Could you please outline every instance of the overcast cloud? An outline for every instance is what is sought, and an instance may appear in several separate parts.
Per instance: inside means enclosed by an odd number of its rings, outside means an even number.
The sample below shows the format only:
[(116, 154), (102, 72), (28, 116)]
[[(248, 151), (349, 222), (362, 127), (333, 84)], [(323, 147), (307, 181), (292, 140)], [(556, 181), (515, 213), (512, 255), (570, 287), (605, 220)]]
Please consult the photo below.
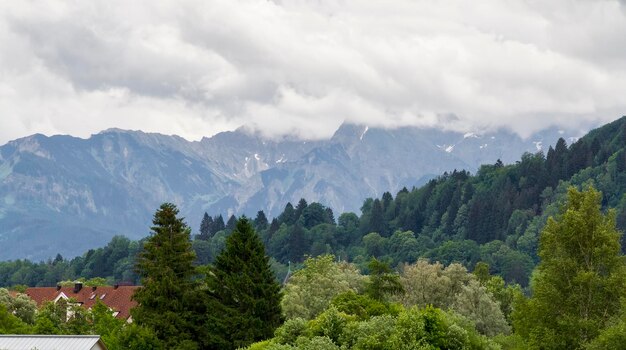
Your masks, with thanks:
[(466, 132), (506, 126), (523, 135), (550, 126), (589, 127), (626, 115), (626, 4), (622, 1), (581, 0), (385, 1), (240, 1), (226, 0), (152, 1), (79, 0), (73, 1), (0, 1), (0, 143), (37, 132), (70, 134), (83, 137), (110, 127), (160, 132), (196, 139), (245, 124), (269, 136), (292, 134), (307, 138), (328, 137), (344, 120), (376, 126), (434, 125)]

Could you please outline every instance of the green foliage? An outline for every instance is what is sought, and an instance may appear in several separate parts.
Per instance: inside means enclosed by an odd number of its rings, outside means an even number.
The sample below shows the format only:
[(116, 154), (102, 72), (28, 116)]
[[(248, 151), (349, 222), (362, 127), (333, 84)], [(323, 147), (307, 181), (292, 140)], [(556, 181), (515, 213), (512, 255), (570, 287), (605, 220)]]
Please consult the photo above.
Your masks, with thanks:
[(490, 279), (489, 266), (487, 263), (483, 262), (478, 262), (475, 266), (473, 273), (481, 284), (484, 284)]
[(295, 345), (297, 339), (301, 336), (305, 336), (309, 332), (307, 328), (307, 321), (301, 318), (292, 318), (285, 321), (285, 323), (275, 330), (275, 335), (274, 340), (280, 344), (286, 344)]
[(355, 317), (339, 311), (335, 306), (332, 305), (316, 318), (310, 322), (309, 326), (310, 332), (313, 336), (322, 336), (327, 337), (334, 342), (337, 343), (346, 325), (350, 322), (355, 320)]
[(193, 306), (189, 304), (189, 299), (195, 288), (194, 276), (197, 272), (192, 264), (195, 258), (190, 241), (190, 230), (181, 218), (177, 217), (178, 211), (174, 204), (164, 203), (154, 216), (152, 229), (153, 233), (145, 243), (137, 263), (137, 270), (141, 277), (143, 286), (136, 291), (133, 297), (139, 305), (131, 311), (135, 323), (153, 330), (155, 335), (161, 340), (166, 347), (174, 347), (184, 341), (192, 338), (193, 334), (189, 318), (190, 311)]
[(519, 297), (514, 308), (513, 317), (516, 330), (527, 339), (531, 348), (576, 349), (595, 338), (620, 309), (620, 301), (625, 296), (626, 272), (619, 244), (620, 234), (615, 228), (615, 216), (613, 211), (604, 216), (600, 210), (601, 194), (592, 188), (582, 192), (570, 187), (567, 204), (556, 219), (550, 218), (541, 235), (539, 256), (541, 257), (532, 286), (533, 296), (528, 300)]
[(213, 220), (205, 211), (203, 218), (202, 218), (199, 232), (198, 239), (206, 241), (206, 240), (210, 239), (213, 233), (212, 230)]
[(523, 294), (521, 287), (517, 284), (511, 285), (506, 285), (503, 279), (499, 276), (493, 276), (485, 283), (486, 290), (493, 296), (494, 300), (498, 302), (500, 308), (508, 323), (511, 323), (511, 316), (513, 309), (513, 304), (516, 297), (521, 297)]
[(498, 302), (494, 300), (491, 294), (476, 280), (471, 280), (468, 284), (463, 286), (460, 292), (456, 295), (453, 307), (455, 311), (473, 321), (479, 333), (489, 336), (493, 336), (497, 334), (509, 334), (510, 328), (501, 310)]
[(364, 320), (374, 316), (378, 316), (387, 314), (395, 316), (401, 311), (401, 306), (394, 303), (385, 303), (362, 294), (357, 294), (352, 291), (348, 291), (337, 296), (332, 301), (331, 305), (340, 311), (356, 317), (360, 320)]
[(214, 348), (233, 349), (238, 347), (247, 346), (256, 341), (266, 339), (273, 335), (274, 331), (282, 322), (280, 304), (281, 292), (270, 266), (263, 244), (246, 217), (239, 219), (235, 229), (226, 241), (226, 247), (217, 257), (214, 264), (210, 269), (206, 279), (207, 287), (207, 308), (210, 314), (204, 328), (212, 334), (206, 334), (202, 342), (204, 348)]
[(122, 349), (119, 338), (124, 329), (126, 322), (113, 316), (111, 310), (99, 300), (95, 304), (91, 309), (91, 326), (93, 333), (101, 336), (102, 341), (106, 344), (108, 349)]
[[(253, 222), (273, 258), (272, 268), (286, 276), (286, 262), (301, 262), (305, 256), (332, 254), (366, 270), (371, 257), (391, 263), (385, 267), (371, 267), (367, 295), (361, 294), (363, 278), (352, 265), (324, 257), (294, 274), (287, 285), (282, 303), (286, 316), (313, 319), (309, 322), (296, 318), (275, 339), (255, 344), (255, 348), (279, 349), (296, 348), (485, 348), (492, 346), (478, 331), (490, 335), (509, 331), (505, 321), (513, 318), (516, 334), (509, 336), (498, 334), (493, 338), (503, 348), (616, 348), (623, 343), (623, 320), (618, 317), (625, 281), (616, 225), (626, 229), (626, 117), (586, 135), (568, 147), (563, 138), (545, 154), (524, 154), (516, 164), (485, 165), (473, 176), (464, 170), (445, 173), (421, 187), (364, 200), (361, 215), (342, 213), (336, 225), (333, 212), (321, 204), (301, 199), (295, 209), (290, 203), (270, 225), (262, 210)], [(106, 246), (67, 261), (61, 256), (37, 263), (26, 260), (0, 262), (0, 285), (54, 286), (58, 282), (79, 280), (96, 285), (139, 280), (132, 268), (137, 260), (144, 286), (138, 298), (144, 297), (133, 325), (119, 327), (104, 311), (85, 312), (69, 305), (46, 305), (35, 318), (32, 329), (25, 325), (24, 331), (53, 334), (109, 332), (104, 338), (111, 348), (231, 348), (268, 337), (280, 318), (276, 285), (265, 290), (271, 284), (254, 279), (257, 273), (274, 282), (275, 277), (242, 264), (248, 257), (235, 252), (232, 244), (258, 252), (263, 245), (237, 238), (232, 242), (221, 214), (213, 218), (205, 214), (197, 237), (190, 249), (189, 229), (174, 215), (163, 214), (153, 236), (141, 243), (117, 236)], [(33, 323), (32, 305), (24, 296), (9, 300), (0, 302), (11, 310), (1, 317), (5, 328), (23, 327), (14, 317)], [(227, 250), (229, 257), (217, 262), (206, 278), (206, 286), (200, 285), (193, 264), (208, 264)], [(570, 185), (582, 188), (593, 185), (605, 194), (570, 191), (568, 205), (563, 206)], [(400, 283), (407, 293), (395, 295), (398, 280), (390, 266), (401, 269)], [(164, 234), (170, 226), (171, 237), (186, 236), (168, 243)], [(531, 284), (532, 297), (524, 298), (522, 288)], [(600, 205), (616, 209), (605, 216), (599, 211)], [(251, 258), (263, 270), (268, 260)], [(235, 217), (230, 215), (228, 227), (235, 227)], [(531, 277), (531, 271), (541, 257), (541, 264)], [(476, 267), (472, 276), (465, 267)], [(273, 317), (269, 322), (257, 320), (263, 317)], [(388, 301), (401, 302), (408, 310)], [(160, 265), (145, 262), (161, 260)]]
[(8, 290), (0, 287), (0, 304), (4, 306), (9, 313), (18, 317), (22, 321), (28, 324), (32, 325), (35, 320), (36, 307), (36, 303), (24, 294), (20, 293), (14, 296), (10, 294)]
[[(119, 345), (118, 349), (131, 350), (145, 350), (143, 349), (160, 350), (165, 349), (161, 341), (157, 336), (155, 332), (149, 328), (134, 323), (124, 327), (123, 331), (120, 333), (117, 341)], [(109, 350), (117, 350), (114, 348), (109, 348)]]
[(374, 300), (385, 301), (387, 297), (404, 293), (404, 288), (400, 282), (400, 278), (398, 274), (393, 272), (387, 263), (382, 262), (373, 257), (368, 265), (369, 271), (369, 279), (365, 289), (365, 293)]
[(422, 259), (414, 264), (402, 266), (402, 271), (400, 281), (406, 293), (396, 298), (406, 307), (413, 307), (411, 306), (425, 307), (429, 305), (440, 308), (450, 308), (453, 304), (457, 294), (461, 292), (462, 288), (475, 278), (474, 276), (468, 273), (466, 268), (457, 263), (451, 264), (445, 268), (441, 263), (430, 264), (427, 260)]
[(308, 258), (304, 263), (304, 268), (297, 271), (290, 277), (284, 289), (284, 296), (281, 303), (283, 312), (287, 318), (300, 317), (306, 319), (312, 319), (327, 308), (333, 298), (338, 295), (347, 291), (359, 292), (364, 288), (365, 279), (354, 265), (343, 262), (335, 262), (333, 255), (324, 255), (314, 258)]
[[(434, 306), (445, 310), (452, 309), (459, 314), (472, 321), (480, 333), (491, 336), (501, 333), (508, 333), (510, 329), (498, 301), (492, 293), (471, 274), (460, 264), (452, 264), (445, 268), (439, 263), (431, 264), (424, 260), (420, 260), (415, 264), (402, 266), (401, 282), (405, 289), (406, 293), (398, 298), (406, 307), (416, 306), (421, 307)], [(485, 278), (489, 278), (487, 273)]]
[(26, 324), (17, 317), (7, 310), (6, 306), (0, 302), (0, 334), (26, 334), (30, 333), (30, 330), (27, 324)]
[(37, 314), (34, 329), (35, 334), (64, 334), (64, 324), (67, 319), (67, 305), (64, 300), (60, 299), (58, 303), (48, 302), (42, 306)]
[(608, 349), (621, 350), (626, 349), (626, 320), (621, 320), (617, 323), (606, 328), (592, 341), (590, 343), (586, 344), (585, 349), (592, 350), (601, 350)]
[(342, 312), (332, 306), (308, 323), (301, 319), (296, 319), (289, 321), (276, 331), (276, 337), (264, 342), (252, 345), (249, 349), (379, 349), (384, 350), (407, 349), (500, 349), (497, 345), (477, 333), (472, 324), (460, 316), (453, 313), (447, 313), (432, 307), (422, 309), (414, 308), (401, 311), (395, 315), (385, 314), (365, 319), (360, 319)]

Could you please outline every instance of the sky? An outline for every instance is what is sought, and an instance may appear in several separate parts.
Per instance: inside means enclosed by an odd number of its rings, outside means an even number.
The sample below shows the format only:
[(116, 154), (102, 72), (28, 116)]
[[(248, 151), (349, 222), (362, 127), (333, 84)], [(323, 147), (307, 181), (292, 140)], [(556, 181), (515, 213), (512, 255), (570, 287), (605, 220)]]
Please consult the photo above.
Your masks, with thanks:
[(146, 0), (0, 1), (0, 144), (35, 133), (64, 134), (85, 137), (111, 127), (179, 135), (191, 140), (243, 126), (268, 137), (290, 135), (308, 139), (327, 138), (343, 121), (383, 127), (432, 126), (464, 132), (508, 128), (524, 136), (547, 127), (590, 128), (626, 115), (626, 1), (594, 0), (440, 0), (322, 1)]

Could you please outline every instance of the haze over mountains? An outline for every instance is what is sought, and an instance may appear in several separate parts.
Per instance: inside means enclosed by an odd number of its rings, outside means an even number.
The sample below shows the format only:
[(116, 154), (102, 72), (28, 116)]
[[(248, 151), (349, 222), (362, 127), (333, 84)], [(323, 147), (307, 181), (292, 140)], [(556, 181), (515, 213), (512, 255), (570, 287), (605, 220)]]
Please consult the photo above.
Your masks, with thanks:
[(205, 211), (212, 215), (244, 214), (252, 216), (262, 208), (269, 217), (279, 214), (289, 200), (294, 203), (303, 198), (330, 206), (335, 212), (358, 211), (365, 197), (379, 196), (386, 191), (394, 193), (404, 187), (418, 186), (435, 176), (454, 169), (476, 170), (480, 164), (493, 163), (499, 158), (506, 163), (514, 162), (525, 152), (545, 150), (560, 137), (578, 136), (549, 129), (523, 140), (514, 133), (503, 131), (481, 135), (441, 131), (437, 129), (402, 128), (390, 130), (344, 123), (329, 140), (313, 141), (264, 139), (240, 129), (193, 142), (175, 136), (111, 129), (84, 139), (67, 136), (48, 137), (38, 134), (12, 141), (0, 147), (0, 246), (0, 259), (45, 259), (58, 253), (70, 257), (104, 244), (118, 233), (135, 239), (147, 236), (154, 211), (164, 200), (177, 204), (191, 227), (196, 230)]

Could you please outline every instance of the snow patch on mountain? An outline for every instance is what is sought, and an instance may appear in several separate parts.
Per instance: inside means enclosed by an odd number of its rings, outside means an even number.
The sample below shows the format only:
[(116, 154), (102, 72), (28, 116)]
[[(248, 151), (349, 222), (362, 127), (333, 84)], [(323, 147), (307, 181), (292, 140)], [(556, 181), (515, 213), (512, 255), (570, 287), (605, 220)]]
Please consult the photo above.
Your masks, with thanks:
[(361, 140), (362, 140), (364, 136), (367, 132), (369, 129), (368, 125), (367, 127), (366, 125), (365, 128), (363, 132), (361, 134), (359, 138)]

